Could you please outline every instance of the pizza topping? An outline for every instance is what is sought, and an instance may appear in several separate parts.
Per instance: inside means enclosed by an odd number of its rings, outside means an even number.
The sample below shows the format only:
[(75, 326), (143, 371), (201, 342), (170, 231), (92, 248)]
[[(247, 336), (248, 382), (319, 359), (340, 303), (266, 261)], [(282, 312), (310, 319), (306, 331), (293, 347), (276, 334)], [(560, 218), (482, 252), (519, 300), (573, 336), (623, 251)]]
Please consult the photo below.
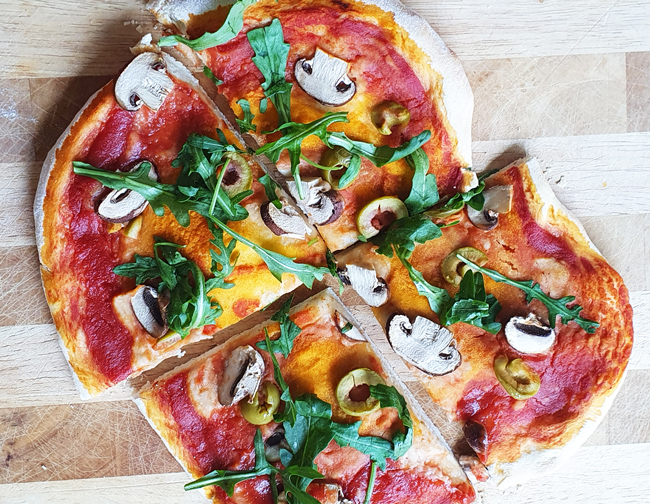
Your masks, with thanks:
[(263, 425), (267, 424), (273, 420), (273, 416), (278, 409), (280, 404), (280, 393), (277, 387), (272, 382), (264, 382), (249, 402), (240, 402), (239, 406), (243, 417), (250, 423), (254, 425)]
[(339, 311), (335, 311), (334, 318), (337, 326), (344, 335), (348, 338), (357, 341), (366, 341), (365, 337), (361, 333), (357, 327), (346, 319)]
[(395, 352), (407, 361), (426, 373), (435, 376), (445, 375), (455, 370), (461, 363), (461, 356), (456, 348), (453, 333), (447, 329), (426, 318), (418, 316), (412, 324), (407, 316), (402, 314), (395, 314), (388, 320), (387, 327), (388, 339)]
[(483, 425), (473, 420), (468, 420), (463, 427), (463, 431), (466, 439), (470, 447), (479, 455), (484, 453), (487, 449), (488, 443), (487, 431)]
[(337, 107), (343, 105), (351, 100), (356, 92), (356, 85), (347, 75), (349, 64), (342, 60), (332, 56), (317, 47), (314, 57), (310, 60), (301, 59), (296, 62), (294, 72), (296, 80), (304, 92), (324, 105)]
[(360, 233), (366, 238), (370, 238), (374, 236), (397, 220), (408, 216), (408, 211), (404, 203), (399, 198), (392, 196), (385, 196), (372, 201), (365, 206), (359, 213), (357, 217), (357, 226)]
[(479, 180), (475, 172), (467, 169), (461, 169), (461, 180), (460, 184), (459, 189), (461, 193), (467, 193), (472, 190), (479, 186)]
[(166, 318), (166, 308), (169, 301), (167, 298), (160, 296), (155, 288), (143, 285), (138, 288), (131, 300), (131, 304), (136, 317), (145, 330), (153, 337), (157, 339), (161, 337), (167, 332), (168, 328)]
[(350, 186), (360, 171), (361, 161), (359, 155), (354, 155), (344, 148), (338, 146), (333, 148), (329, 148), (325, 150), (320, 160), (320, 165), (329, 169), (321, 170), (326, 181), (336, 190), (342, 190)]
[(478, 210), (470, 206), (467, 210), (468, 217), (473, 224), (478, 228), (482, 230), (492, 230), (498, 223), (498, 215), (510, 212), (512, 204), (513, 188), (510, 184), (506, 186), (494, 186), (483, 191), (484, 202), (482, 208)]
[(296, 209), (287, 205), (283, 205), (279, 210), (272, 202), (268, 201), (261, 205), (260, 212), (263, 222), (275, 235), (293, 238), (302, 239), (310, 233), (310, 229)]
[(248, 397), (252, 399), (258, 391), (263, 373), (264, 375), (265, 365), (262, 357), (252, 346), (248, 345), (234, 349), (227, 361), (222, 379), (218, 387), (219, 402), (227, 407), (242, 400)]
[(393, 101), (384, 101), (374, 107), (371, 113), (371, 120), (374, 126), (379, 130), (382, 135), (391, 135), (393, 127), (398, 126), (406, 126), (409, 124), (411, 115), (408, 109), (402, 105)]
[(555, 341), (555, 331), (550, 327), (543, 325), (535, 315), (531, 313), (527, 318), (519, 317), (514, 317), (506, 324), (505, 331), (505, 336), (510, 346), (519, 352), (527, 354), (536, 354), (545, 352), (551, 348)]
[(227, 160), (222, 170), (225, 170), (221, 183), (221, 187), (225, 190), (229, 197), (233, 198), (241, 193), (251, 189), (253, 177), (251, 168), (245, 159), (240, 155), (234, 152), (225, 153)]
[(488, 260), (487, 256), (481, 251), (472, 247), (463, 247), (454, 251), (444, 258), (441, 264), (441, 271), (446, 281), (454, 285), (459, 285), (466, 272), (471, 269), (470, 267), (459, 259), (456, 254), (463, 256), (482, 266), (486, 264)]
[(384, 380), (378, 373), (367, 368), (359, 368), (351, 371), (344, 376), (339, 382), (336, 389), (336, 397), (339, 405), (346, 414), (354, 416), (363, 416), (379, 409), (379, 401), (370, 394), (370, 385), (385, 384)]
[(540, 385), (540, 377), (532, 368), (521, 359), (509, 360), (506, 355), (499, 355), (494, 362), (494, 371), (499, 382), (510, 396), (519, 400), (523, 400), (531, 398), (538, 392)]
[[(111, 191), (96, 204), (96, 212), (101, 219), (113, 223), (124, 223), (133, 219), (142, 213), (148, 204), (147, 200), (137, 192), (127, 189), (117, 189)], [(154, 165), (147, 161), (139, 161), (128, 171), (133, 172), (137, 170), (142, 166), (150, 165), (150, 170), (148, 175), (151, 180), (158, 180), (158, 174)]]
[(301, 187), (301, 191), (304, 197), (300, 197), (300, 193), (297, 181), (289, 181), (288, 186), (291, 194), (295, 199), (298, 205), (316, 225), (324, 225), (329, 224), (335, 221), (341, 216), (343, 209), (343, 202), (336, 192), (332, 190), (329, 184), (319, 177), (306, 178), (300, 182)]
[(286, 439), (285, 434), (285, 430), (283, 426), (279, 425), (275, 432), (264, 441), (266, 460), (270, 462), (276, 462), (280, 461), (280, 450), (283, 449), (288, 451), (292, 450)]
[(157, 111), (170, 91), (174, 87), (174, 83), (166, 73), (166, 67), (162, 55), (152, 52), (144, 52), (135, 58), (120, 75), (115, 84), (115, 98), (121, 108), (130, 111), (136, 111), (144, 104), (153, 111)]
[(374, 267), (366, 267), (354, 264), (348, 264), (344, 273), (339, 274), (343, 282), (351, 286), (367, 304), (373, 307), (377, 307), (382, 305), (387, 301), (389, 294), (389, 289), (385, 279), (377, 277)]

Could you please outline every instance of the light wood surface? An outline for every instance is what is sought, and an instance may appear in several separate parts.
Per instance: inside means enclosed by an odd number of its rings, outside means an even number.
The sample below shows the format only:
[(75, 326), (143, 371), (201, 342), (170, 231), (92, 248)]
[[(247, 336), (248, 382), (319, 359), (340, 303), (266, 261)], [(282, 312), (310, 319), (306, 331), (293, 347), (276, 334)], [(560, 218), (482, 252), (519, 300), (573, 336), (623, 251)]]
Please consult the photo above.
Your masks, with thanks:
[[(537, 156), (560, 200), (581, 219), (595, 244), (626, 280), (634, 308), (635, 344), (627, 378), (610, 413), (579, 453), (555, 476), (504, 492), (490, 488), (483, 497), (486, 503), (646, 504), (650, 488), (650, 203), (650, 2), (642, 0), (411, 0), (404, 2), (425, 17), (462, 60), (476, 97), (473, 131), (475, 168), (502, 166), (524, 154)], [(80, 1), (76, 0), (0, 0), (0, 73), (0, 329), (0, 503), (206, 503), (200, 492), (184, 493), (182, 486), (188, 479), (131, 402), (127, 387), (118, 387), (94, 401), (82, 402), (75, 392), (70, 372), (60, 351), (40, 282), (31, 207), (41, 165), (48, 150), (87, 98), (130, 59), (129, 49), (153, 23), (139, 0)], [(345, 292), (344, 298), (366, 326), (372, 327), (372, 317), (353, 293)], [(400, 375), (416, 388), (408, 372)]]

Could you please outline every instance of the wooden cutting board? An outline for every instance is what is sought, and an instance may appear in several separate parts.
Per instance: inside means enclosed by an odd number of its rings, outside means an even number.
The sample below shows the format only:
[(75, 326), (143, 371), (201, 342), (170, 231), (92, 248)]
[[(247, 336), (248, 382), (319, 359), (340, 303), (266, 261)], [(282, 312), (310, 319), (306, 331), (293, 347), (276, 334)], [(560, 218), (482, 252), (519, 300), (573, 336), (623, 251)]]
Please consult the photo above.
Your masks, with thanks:
[[(525, 154), (537, 156), (560, 200), (581, 219), (595, 244), (626, 280), (634, 308), (635, 346), (627, 378), (610, 413), (590, 440), (566, 466), (555, 475), (506, 492), (487, 490), (485, 503), (532, 503), (646, 504), (650, 490), (650, 160), (650, 2), (641, 0), (410, 0), (405, 2), (427, 19), (462, 60), (474, 91), (476, 104), (473, 128), (475, 168), (499, 167)], [(58, 345), (40, 282), (31, 208), (41, 166), (47, 152), (86, 99), (130, 59), (129, 49), (153, 22), (139, 0), (0, 0), (0, 170), (0, 455), (0, 503), (207, 503), (200, 492), (185, 493), (181, 487), (188, 479), (120, 387), (94, 401), (81, 403)], [(350, 292), (343, 298), (370, 325), (369, 313)], [(416, 387), (406, 372), (402, 376)]]

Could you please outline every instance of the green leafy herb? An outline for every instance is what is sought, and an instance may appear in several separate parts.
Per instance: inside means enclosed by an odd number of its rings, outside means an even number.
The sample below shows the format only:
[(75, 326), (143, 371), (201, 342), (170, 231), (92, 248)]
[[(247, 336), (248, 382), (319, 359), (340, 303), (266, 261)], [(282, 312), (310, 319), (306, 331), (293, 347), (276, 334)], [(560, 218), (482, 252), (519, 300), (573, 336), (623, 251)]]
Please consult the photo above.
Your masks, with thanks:
[(470, 266), (471, 268), (488, 276), (497, 282), (504, 283), (518, 288), (526, 294), (526, 302), (530, 303), (533, 299), (537, 299), (543, 303), (549, 311), (549, 323), (553, 329), (556, 323), (556, 318), (559, 316), (562, 323), (565, 324), (572, 320), (588, 333), (593, 334), (600, 323), (580, 317), (580, 314), (583, 309), (580, 305), (576, 304), (569, 308), (568, 305), (574, 302), (576, 296), (566, 296), (559, 299), (554, 299), (543, 292), (540, 285), (531, 280), (525, 281), (519, 281), (513, 280), (501, 274), (496, 271), (478, 266), (459, 254), (455, 254), (459, 259)]
[(365, 498), (364, 500), (364, 504), (369, 504), (374, 486), (376, 478), (377, 467), (377, 463), (373, 460), (371, 463), (371, 468), (368, 486), (366, 492)]
[(412, 266), (405, 255), (407, 251), (401, 252), (398, 249), (397, 256), (406, 269), (411, 280), (417, 288), (418, 293), (426, 298), (432, 310), (437, 314), (441, 314), (451, 300), (449, 293), (445, 289), (434, 286), (425, 280), (422, 274)]
[(223, 85), (223, 81), (216, 77), (209, 67), (205, 66), (203, 68), (203, 74), (207, 77), (217, 86)]
[(311, 246), (315, 245), (318, 241), (318, 237), (314, 237), (314, 238), (310, 240), (307, 244), (307, 245), (311, 247)]
[(181, 42), (196, 51), (200, 51), (223, 44), (233, 39), (243, 29), (243, 15), (244, 11), (248, 6), (253, 4), (257, 0), (239, 0), (233, 4), (223, 25), (215, 32), (211, 33), (207, 32), (198, 38), (193, 40), (189, 40), (179, 35), (175, 35), (163, 37), (159, 40), (158, 45), (162, 47), (169, 46), (173, 46)]
[(244, 114), (244, 119), (235, 119), (242, 133), (245, 133), (251, 131), (256, 132), (256, 126), (252, 122), (255, 118), (254, 114), (252, 114), (248, 100), (244, 99), (241, 99), (236, 102), (241, 107)]
[[(269, 352), (272, 362), (274, 370), (274, 378), (280, 389), (281, 394), (281, 398), (284, 402), (284, 410), (275, 414), (274, 416), (274, 420), (285, 425), (295, 425), (297, 418), (297, 412), (295, 403), (290, 393), (289, 388), (283, 377), (277, 360), (273, 352)], [(266, 349), (272, 348), (272, 344), (268, 334), (268, 330), (264, 327)]]
[(258, 181), (264, 186), (266, 195), (269, 200), (276, 208), (281, 209), (282, 205), (276, 191), (281, 187), (267, 174), (266, 174), (259, 178), (258, 177)]
[(339, 286), (339, 295), (343, 295), (342, 294), (344, 290), (344, 285), (341, 279), (338, 274), (337, 268), (337, 264), (336, 259), (333, 253), (327, 248), (326, 255), (327, 266), (330, 273), (333, 278), (337, 279)]
[(428, 157), (422, 148), (419, 148), (406, 158), (408, 163), (414, 170), (414, 174), (412, 182), (412, 187), (409, 196), (404, 202), (408, 210), (411, 215), (417, 214), (423, 211), (437, 203), (439, 199), (436, 178), (434, 174), (428, 174), (430, 164)]
[(214, 289), (228, 289), (234, 287), (234, 283), (226, 282), (226, 278), (233, 272), (237, 259), (231, 260), (238, 240), (231, 239), (227, 247), (224, 242), (223, 231), (219, 228), (215, 227), (212, 223), (208, 221), (208, 225), (213, 237), (209, 242), (216, 248), (210, 249), (210, 253), (212, 261), (211, 270), (213, 277), (207, 280), (206, 284), (209, 292)]
[(285, 74), (290, 44), (285, 43), (281, 24), (278, 19), (274, 19), (269, 26), (252, 30), (247, 33), (248, 40), (255, 53), (252, 60), (260, 71), (265, 79), (262, 85), (266, 98), (272, 102), (278, 114), (280, 126), (291, 122), (290, 99), (292, 84), (286, 81)]
[(257, 347), (271, 353), (281, 353), (286, 359), (293, 347), (295, 338), (300, 334), (301, 330), (289, 317), (289, 312), (291, 304), (293, 300), (293, 294), (283, 305), (280, 310), (271, 317), (271, 320), (279, 322), (280, 326), (280, 337), (276, 340), (271, 340), (271, 352), (265, 341), (257, 343)]
[(441, 324), (447, 326), (459, 322), (468, 323), (494, 334), (498, 333), (502, 325), (494, 320), (501, 308), (500, 304), (492, 294), (486, 295), (482, 274), (468, 270), (461, 281), (459, 291), (454, 298), (439, 315)]
[(345, 334), (351, 330), (352, 330), (354, 326), (353, 325), (351, 322), (347, 322), (341, 329), (341, 333)]
[(421, 214), (401, 218), (397, 220), (390, 225), (386, 231), (372, 238), (373, 243), (378, 246), (376, 253), (384, 255), (393, 258), (393, 247), (403, 256), (408, 259), (414, 250), (416, 243), (424, 244), (425, 242), (441, 237), (442, 233), (439, 227)]
[(221, 306), (209, 297), (208, 293), (211, 289), (198, 265), (181, 255), (177, 249), (183, 247), (177, 244), (166, 242), (155, 236), (154, 253), (154, 258), (135, 255), (135, 262), (119, 265), (114, 268), (114, 272), (118, 275), (135, 278), (138, 284), (143, 284), (145, 281), (160, 278), (158, 290), (161, 295), (168, 297), (169, 301), (166, 311), (167, 322), (169, 329), (178, 333), (184, 339), (192, 330), (215, 322), (222, 312)]

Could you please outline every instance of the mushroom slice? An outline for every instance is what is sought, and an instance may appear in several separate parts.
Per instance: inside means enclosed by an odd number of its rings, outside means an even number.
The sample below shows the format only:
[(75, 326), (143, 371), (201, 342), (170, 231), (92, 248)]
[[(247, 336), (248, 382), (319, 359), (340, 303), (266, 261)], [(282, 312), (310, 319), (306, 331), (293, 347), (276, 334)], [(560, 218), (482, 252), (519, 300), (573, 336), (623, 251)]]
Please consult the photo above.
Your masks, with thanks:
[(376, 307), (381, 306), (388, 300), (389, 290), (387, 283), (383, 278), (378, 278), (374, 268), (370, 268), (355, 264), (348, 264), (346, 267), (346, 273), (345, 277), (347, 281), (352, 287), (369, 306)]
[(478, 228), (482, 230), (492, 230), (498, 223), (499, 214), (504, 214), (510, 212), (512, 204), (513, 185), (506, 185), (504, 186), (494, 186), (483, 191), (484, 203), (481, 210), (476, 210), (468, 206), (467, 211), (469, 220)]
[(521, 353), (528, 354), (537, 354), (546, 352), (551, 348), (555, 341), (556, 335), (553, 329), (541, 323), (537, 317), (531, 313), (527, 318), (519, 317), (512, 317), (506, 325), (505, 330), (505, 337), (511, 347)]
[(284, 449), (290, 452), (291, 448), (286, 439), (285, 434), (285, 428), (280, 424), (277, 429), (270, 436), (264, 440), (266, 460), (270, 462), (276, 462), (280, 461), (280, 450)]
[(426, 373), (435, 376), (447, 374), (455, 370), (461, 364), (461, 356), (455, 346), (455, 341), (452, 332), (428, 319), (418, 315), (412, 325), (407, 315), (395, 314), (388, 320), (387, 327), (388, 339), (394, 350), (404, 359)]
[(356, 93), (356, 85), (347, 75), (349, 64), (345, 61), (332, 56), (317, 47), (314, 57), (310, 60), (304, 59), (298, 60), (295, 66), (294, 75), (299, 85), (306, 93), (324, 105), (335, 106), (340, 106), (350, 101)]
[(300, 198), (298, 191), (298, 187), (296, 181), (288, 181), (289, 191), (296, 201), (298, 205), (310, 219), (314, 224), (321, 225), (329, 224), (335, 221), (341, 216), (343, 209), (343, 202), (337, 192), (331, 189), (330, 185), (320, 177), (302, 178), (301, 183), (302, 191), (304, 198)]
[(154, 288), (143, 284), (135, 293), (131, 299), (131, 303), (135, 316), (146, 331), (153, 337), (157, 339), (163, 336), (168, 330), (166, 319), (166, 308), (169, 301), (165, 298), (159, 296), (158, 291)]
[(271, 202), (267, 200), (260, 208), (260, 213), (265, 225), (276, 235), (292, 238), (302, 239), (310, 233), (310, 229), (295, 208), (285, 204), (279, 209)]
[[(117, 189), (109, 192), (100, 200), (96, 206), (96, 212), (100, 218), (108, 222), (117, 223), (124, 223), (129, 221), (140, 215), (148, 205), (148, 201), (138, 193), (129, 189)], [(149, 173), (149, 178), (153, 180), (158, 180), (158, 175), (157, 170), (151, 162), (151, 169)], [(143, 160), (138, 162), (128, 171), (132, 172), (137, 170), (143, 163), (148, 161)]]
[(245, 345), (237, 348), (232, 352), (227, 360), (222, 380), (218, 387), (218, 394), (220, 403), (227, 406), (237, 403), (247, 397), (252, 398), (259, 388), (262, 376), (265, 370), (265, 365), (262, 357), (251, 345)]
[(144, 104), (153, 111), (157, 110), (162, 104), (167, 95), (175, 85), (166, 72), (166, 67), (162, 55), (152, 52), (144, 52), (138, 56), (122, 71), (115, 84), (115, 98), (121, 108), (130, 111), (136, 111)]

